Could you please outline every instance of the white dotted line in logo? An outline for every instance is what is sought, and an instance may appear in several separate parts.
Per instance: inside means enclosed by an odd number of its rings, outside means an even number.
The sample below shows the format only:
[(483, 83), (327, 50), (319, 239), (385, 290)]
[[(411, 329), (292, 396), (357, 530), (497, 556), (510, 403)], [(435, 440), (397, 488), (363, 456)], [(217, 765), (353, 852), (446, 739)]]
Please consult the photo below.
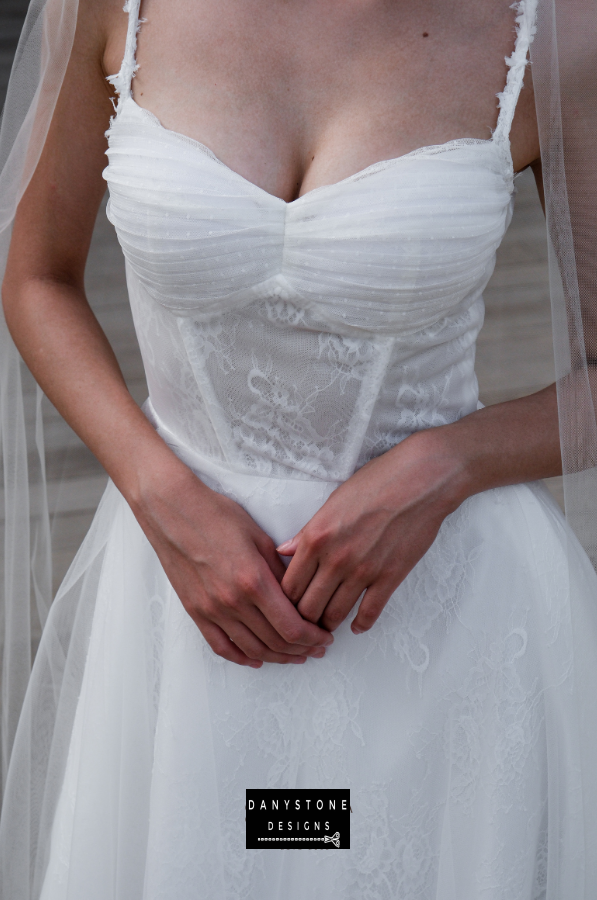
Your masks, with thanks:
[(317, 841), (327, 843), (333, 843), (337, 849), (340, 847), (340, 836), (337, 831), (333, 836), (325, 835), (326, 836), (308, 837), (292, 837), (288, 836), (272, 837), (263, 837), (257, 839), (260, 841), (272, 841), (276, 842), (281, 841)]

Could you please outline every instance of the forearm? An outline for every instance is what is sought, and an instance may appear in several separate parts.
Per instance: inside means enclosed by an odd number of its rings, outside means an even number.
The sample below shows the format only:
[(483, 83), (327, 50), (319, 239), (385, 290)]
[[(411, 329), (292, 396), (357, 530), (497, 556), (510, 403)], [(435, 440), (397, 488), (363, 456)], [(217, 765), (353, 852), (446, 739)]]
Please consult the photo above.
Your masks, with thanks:
[(449, 488), (450, 499), (455, 505), (473, 494), (496, 487), (561, 475), (562, 468), (559, 432), (556, 387), (554, 383), (541, 391), (519, 399), (489, 406), (473, 413), (452, 424), (429, 430), (421, 437), (433, 444), (433, 454), (445, 457), (452, 472)]
[(119, 489), (133, 506), (138, 504), (151, 479), (158, 481), (167, 473), (171, 477), (184, 475), (184, 468), (157, 434), (129, 393), (112, 349), (79, 286), (48, 279), (34, 279), (13, 283), (8, 278), (3, 287), (4, 308), (8, 326), (23, 357), (41, 387), (72, 428), (97, 457)]

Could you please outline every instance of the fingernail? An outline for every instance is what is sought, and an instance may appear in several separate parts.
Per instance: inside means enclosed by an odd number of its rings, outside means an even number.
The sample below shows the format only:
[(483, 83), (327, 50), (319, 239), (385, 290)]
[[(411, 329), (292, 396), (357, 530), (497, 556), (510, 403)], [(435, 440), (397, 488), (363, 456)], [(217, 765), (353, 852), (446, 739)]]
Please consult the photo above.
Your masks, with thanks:
[(276, 549), (278, 553), (284, 554), (284, 550), (289, 549), (292, 543), (292, 540), (288, 540), (279, 545)]
[(261, 668), (262, 664), (262, 662), (260, 661), (255, 661), (257, 660), (249, 662), (249, 665), (254, 668)]
[(329, 646), (334, 642), (334, 638), (333, 635), (330, 635), (324, 642), (324, 646)]
[(300, 664), (305, 663), (307, 658), (305, 657), (297, 657), (293, 658), (292, 662), (296, 664)]
[(326, 649), (325, 647), (320, 647), (315, 650), (311, 655), (315, 658), (321, 658), (325, 655)]
[(358, 626), (353, 624), (352, 626), (351, 624), (351, 630), (352, 630), (354, 634), (360, 634), (364, 632), (364, 629), (363, 629)]

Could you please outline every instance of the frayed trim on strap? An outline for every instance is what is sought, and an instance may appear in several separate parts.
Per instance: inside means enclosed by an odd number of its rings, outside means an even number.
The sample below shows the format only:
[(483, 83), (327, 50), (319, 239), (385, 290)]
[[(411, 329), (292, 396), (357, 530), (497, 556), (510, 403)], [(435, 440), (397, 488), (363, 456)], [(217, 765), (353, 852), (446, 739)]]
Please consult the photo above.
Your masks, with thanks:
[(120, 70), (117, 74), (107, 77), (107, 81), (112, 84), (118, 96), (118, 102), (114, 104), (117, 116), (124, 101), (132, 92), (132, 81), (139, 67), (136, 61), (137, 37), (144, 20), (139, 18), (140, 0), (126, 0), (123, 11), (129, 15), (129, 20), (126, 39), (125, 50)]
[(510, 7), (516, 10), (515, 26), (516, 32), (515, 47), (512, 56), (505, 58), (508, 71), (506, 85), (503, 91), (497, 94), (498, 104), (500, 111), (496, 128), (493, 134), (493, 140), (499, 143), (504, 143), (508, 148), (510, 131), (519, 95), (522, 88), (525, 70), (528, 63), (528, 53), (536, 31), (536, 20), (537, 0), (518, 0)]

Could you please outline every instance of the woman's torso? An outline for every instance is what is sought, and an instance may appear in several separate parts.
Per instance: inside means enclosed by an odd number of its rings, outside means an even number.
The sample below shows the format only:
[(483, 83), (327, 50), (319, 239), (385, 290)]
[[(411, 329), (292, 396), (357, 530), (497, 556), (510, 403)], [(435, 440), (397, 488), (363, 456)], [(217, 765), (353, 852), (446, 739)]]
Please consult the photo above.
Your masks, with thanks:
[[(317, 173), (307, 167), (296, 198), (287, 201), (245, 175), (241, 157), (238, 170), (194, 138), (193, 129), (182, 133), (173, 127), (176, 111), (162, 123), (132, 98), (129, 78), (134, 64), (135, 2), (125, 65), (115, 82), (120, 92), (119, 110), (109, 132), (109, 211), (125, 253), (131, 298), (155, 415), (176, 444), (240, 470), (276, 475), (343, 480), (358, 466), (416, 430), (456, 420), (478, 407), (473, 348), (483, 319), (482, 291), (493, 269), (496, 251), (510, 219), (514, 169), (509, 137), (530, 38), (532, 8), (519, 10), (519, 34), (492, 139), (469, 133), (452, 134), (444, 141), (396, 154), (342, 178), (305, 189)], [(140, 73), (134, 92), (144, 101)], [(457, 102), (450, 126), (458, 127)], [(333, 154), (322, 165), (329, 172)]]

